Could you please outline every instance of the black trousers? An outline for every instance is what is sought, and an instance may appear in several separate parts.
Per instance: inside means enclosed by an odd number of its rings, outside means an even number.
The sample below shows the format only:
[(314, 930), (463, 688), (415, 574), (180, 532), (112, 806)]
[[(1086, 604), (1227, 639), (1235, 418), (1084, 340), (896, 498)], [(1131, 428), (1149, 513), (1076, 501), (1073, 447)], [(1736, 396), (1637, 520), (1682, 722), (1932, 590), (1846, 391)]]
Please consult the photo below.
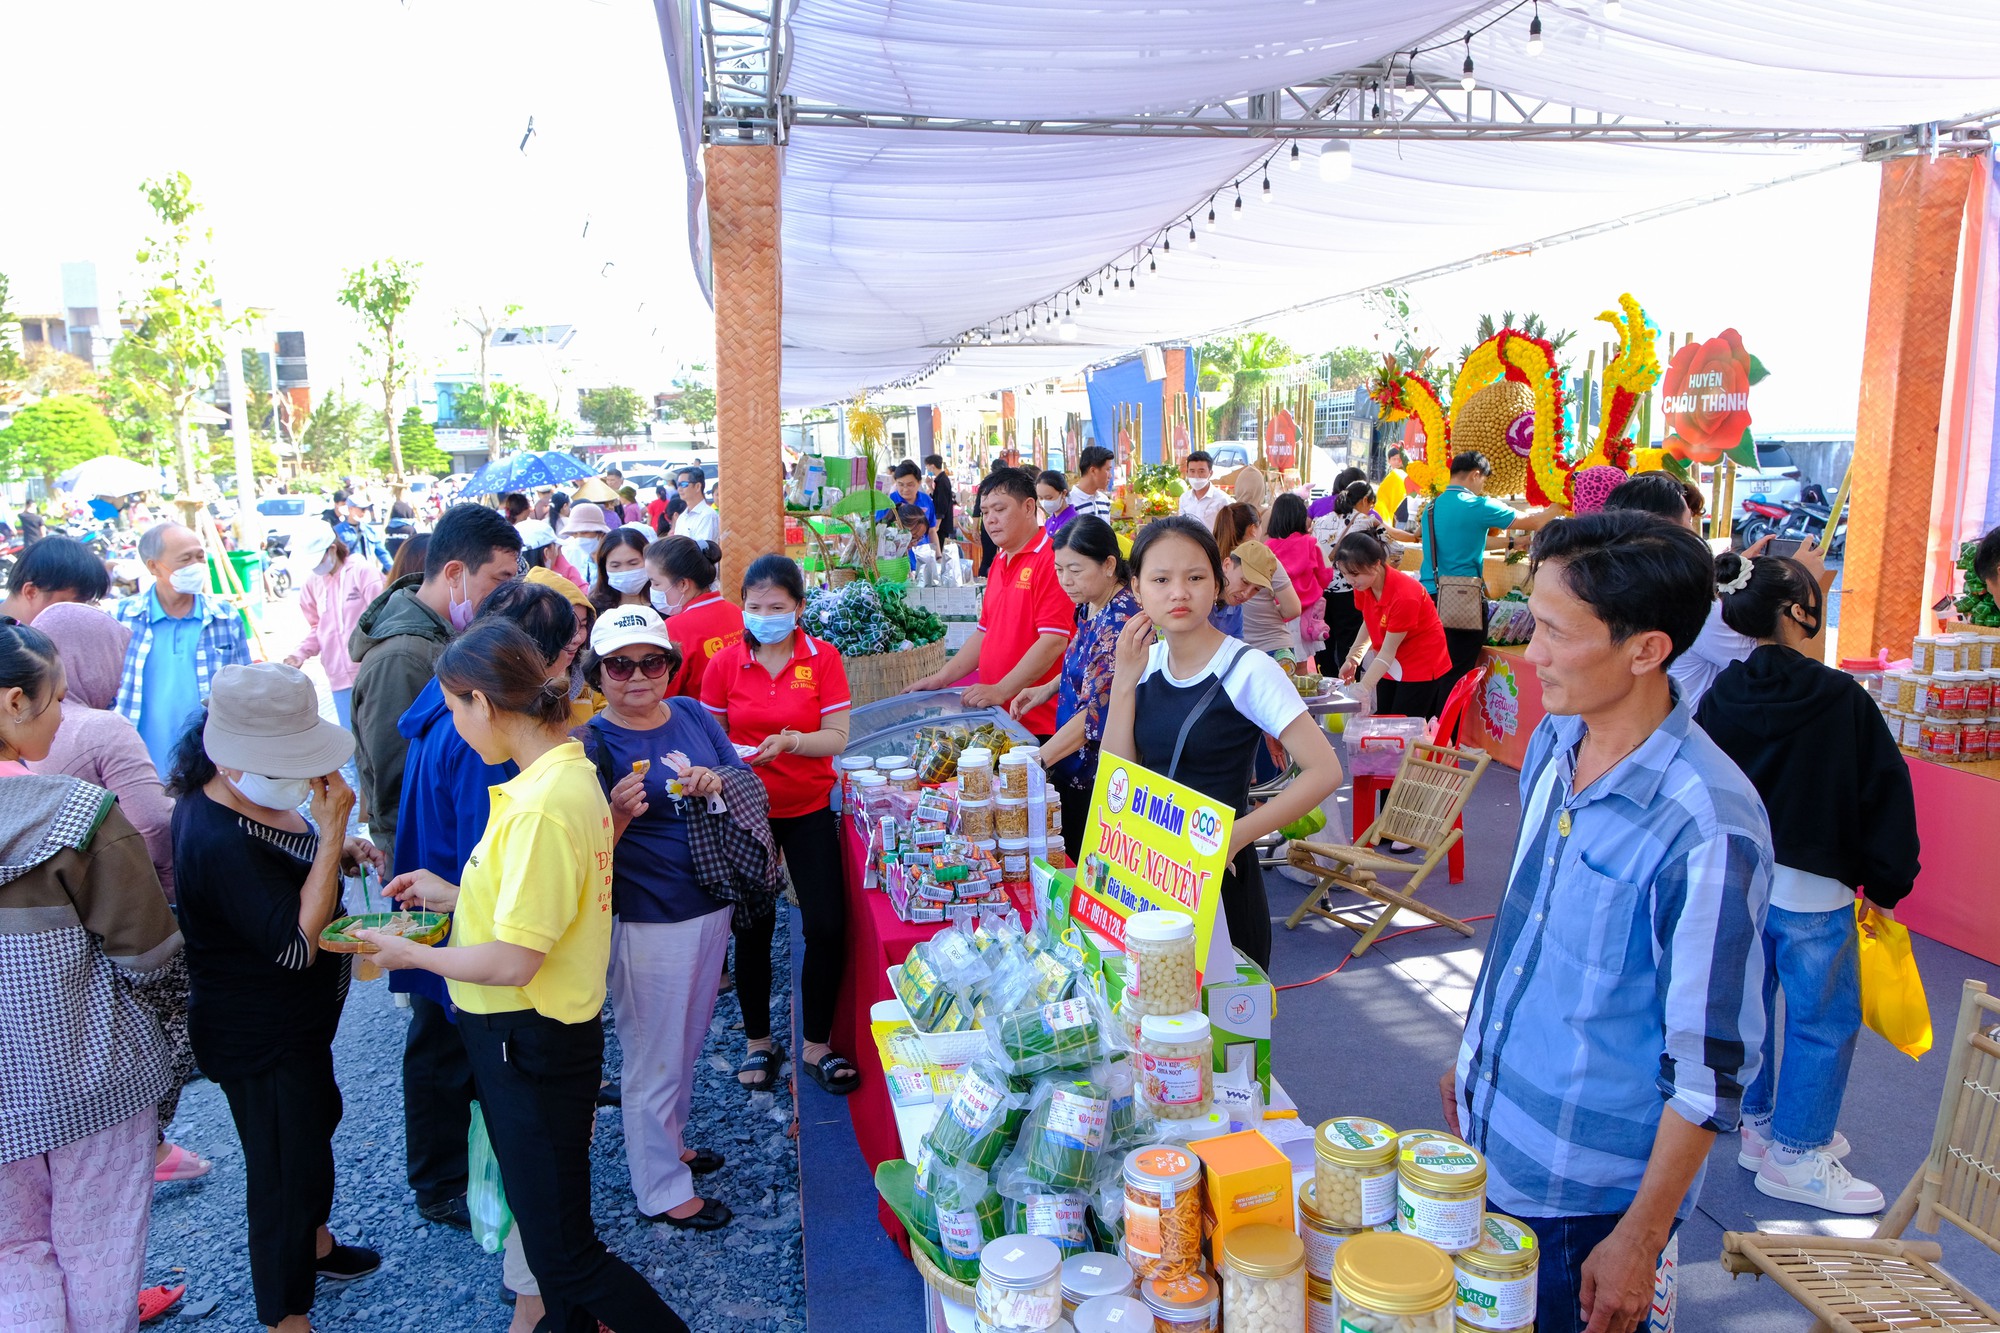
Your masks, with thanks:
[(478, 1098), (528, 1264), (541, 1288), (547, 1312), (537, 1328), (558, 1333), (594, 1333), (599, 1321), (621, 1333), (687, 1333), (688, 1327), (640, 1275), (606, 1248), (596, 1232), (591, 1211), (590, 1139), (603, 1054), (603, 1032), (598, 1018), (566, 1025), (529, 1009), (494, 1015), (459, 1013), (457, 1028), (472, 1067)]
[(1453, 686), (1478, 663), (1485, 641), (1485, 630), (1457, 630), (1448, 628), (1444, 630), (1451, 667), (1444, 678), (1447, 692)]
[(1090, 789), (1073, 788), (1065, 783), (1056, 789), (1062, 814), (1063, 842), (1072, 865), (1081, 865), (1081, 851), (1088, 826), (1092, 793)]
[[(1452, 678), (1448, 675), (1427, 681), (1400, 681), (1384, 677), (1377, 685), (1379, 714), (1429, 719), (1436, 718), (1441, 712), (1450, 692)], [(1440, 743), (1445, 743), (1447, 738), (1440, 738)]]
[(245, 1202), (252, 1287), (259, 1323), (273, 1327), (289, 1316), (310, 1314), (315, 1297), (317, 1232), (328, 1220), (335, 1187), (335, 1168), (331, 1139), (343, 1112), (329, 1047), (286, 1052), (275, 1064), (257, 1074), (217, 1080), (227, 1100), (244, 1153), (246, 1181)]
[(1324, 596), (1324, 612), (1329, 631), (1328, 642), (1315, 656), (1322, 675), (1336, 676), (1357, 635), (1364, 629), (1364, 620), (1354, 601), (1352, 589), (1343, 591), (1328, 590)]
[[(826, 808), (799, 816), (769, 820), (774, 842), (783, 854), (800, 904), (805, 946), (799, 986), (801, 1032), (806, 1043), (828, 1042), (845, 967), (845, 905), (836, 817)], [(769, 962), (775, 921), (736, 936), (735, 976), (747, 1040), (760, 1040), (771, 1036), (772, 967)]]
[(1268, 974), (1273, 944), (1273, 935), (1269, 904), (1257, 847), (1253, 844), (1240, 851), (1221, 881), (1221, 906), (1232, 943)]
[(411, 1012), (403, 1057), (403, 1073), (407, 1178), (420, 1208), (447, 1202), (466, 1194), (468, 1174), (467, 1148), (471, 1103), (474, 1097), (473, 1078), (465, 1047), (444, 1006), (424, 996), (411, 994)]

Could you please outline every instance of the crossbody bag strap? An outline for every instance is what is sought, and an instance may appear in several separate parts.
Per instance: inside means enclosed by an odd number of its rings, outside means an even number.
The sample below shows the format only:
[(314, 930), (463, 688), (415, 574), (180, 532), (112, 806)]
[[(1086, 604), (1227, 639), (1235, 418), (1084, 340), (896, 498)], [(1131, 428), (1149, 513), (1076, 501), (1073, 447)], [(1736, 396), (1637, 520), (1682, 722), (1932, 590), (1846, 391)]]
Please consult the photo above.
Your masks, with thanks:
[(1237, 653), (1218, 675), (1184, 720), (1176, 739), (1166, 776), (1171, 780), (1176, 778), (1179, 761), (1186, 741), (1195, 723), (1206, 711), (1216, 694), (1223, 689), (1226, 681), (1248, 649), (1246, 645), (1239, 644)]

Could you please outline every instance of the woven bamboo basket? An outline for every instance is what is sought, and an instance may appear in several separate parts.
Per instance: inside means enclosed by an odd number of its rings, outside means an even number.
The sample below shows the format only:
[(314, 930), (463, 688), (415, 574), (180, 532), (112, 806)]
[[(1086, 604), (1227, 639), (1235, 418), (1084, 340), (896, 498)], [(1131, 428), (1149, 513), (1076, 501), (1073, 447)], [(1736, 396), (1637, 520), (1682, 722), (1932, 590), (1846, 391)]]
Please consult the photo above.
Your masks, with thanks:
[(911, 1253), (918, 1271), (927, 1284), (946, 1298), (962, 1306), (972, 1306), (975, 1302), (975, 1288), (957, 1280), (941, 1271), (919, 1247), (912, 1246)]
[(916, 681), (941, 669), (949, 655), (944, 642), (940, 640), (908, 651), (845, 657), (844, 664), (853, 705), (858, 706), (907, 692)]

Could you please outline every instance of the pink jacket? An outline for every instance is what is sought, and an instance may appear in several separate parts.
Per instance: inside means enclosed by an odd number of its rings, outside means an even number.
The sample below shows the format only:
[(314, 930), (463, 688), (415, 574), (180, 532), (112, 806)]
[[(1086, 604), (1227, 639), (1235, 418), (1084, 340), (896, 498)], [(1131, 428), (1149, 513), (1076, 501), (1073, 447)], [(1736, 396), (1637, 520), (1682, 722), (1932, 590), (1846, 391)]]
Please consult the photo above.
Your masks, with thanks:
[(384, 589), (383, 575), (372, 560), (350, 556), (327, 574), (311, 574), (299, 593), (299, 607), (311, 628), (294, 653), (303, 660), (319, 654), (331, 688), (336, 690), (351, 689), (359, 668), (348, 656), (347, 642), (361, 614)]
[(1332, 571), (1314, 538), (1307, 532), (1281, 538), (1264, 538), (1265, 543), (1277, 557), (1290, 577), (1303, 605), (1320, 600), (1331, 581)]

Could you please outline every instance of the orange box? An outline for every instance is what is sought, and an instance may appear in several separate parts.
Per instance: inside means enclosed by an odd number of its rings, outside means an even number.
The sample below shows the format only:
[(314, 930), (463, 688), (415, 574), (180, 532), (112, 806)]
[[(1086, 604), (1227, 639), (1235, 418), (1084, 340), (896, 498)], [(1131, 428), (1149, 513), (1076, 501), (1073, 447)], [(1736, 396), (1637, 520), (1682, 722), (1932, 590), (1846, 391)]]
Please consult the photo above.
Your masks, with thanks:
[(1246, 1131), (1192, 1142), (1188, 1146), (1204, 1163), (1206, 1229), (1218, 1254), (1227, 1235), (1239, 1226), (1262, 1223), (1290, 1230), (1294, 1224), (1292, 1205), (1292, 1164), (1288, 1158), (1257, 1130)]

